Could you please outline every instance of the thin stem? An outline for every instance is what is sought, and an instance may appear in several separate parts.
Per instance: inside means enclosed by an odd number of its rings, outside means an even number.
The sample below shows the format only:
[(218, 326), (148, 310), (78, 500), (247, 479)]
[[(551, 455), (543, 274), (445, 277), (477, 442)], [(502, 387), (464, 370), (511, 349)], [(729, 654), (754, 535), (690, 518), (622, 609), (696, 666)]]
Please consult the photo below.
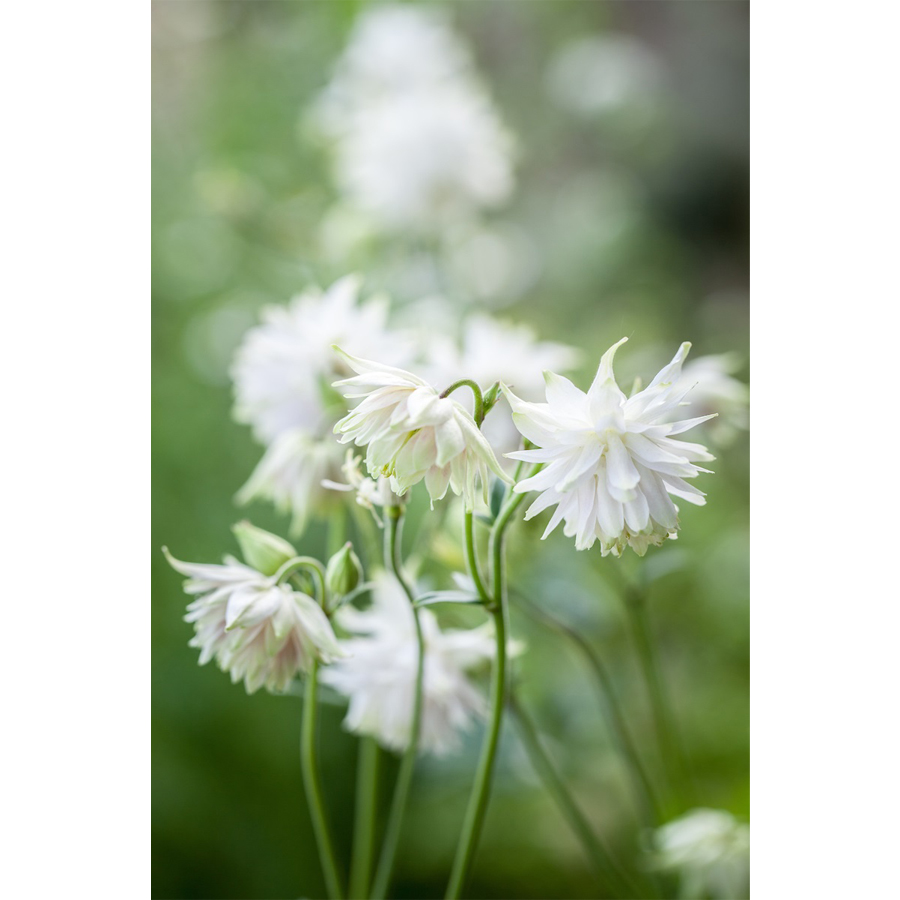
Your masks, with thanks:
[(527, 752), (534, 768), (552, 795), (562, 813), (581, 842), (600, 882), (612, 888), (618, 896), (623, 889), (635, 897), (642, 897), (645, 893), (633, 884), (629, 876), (596, 835), (583, 813), (576, 803), (541, 743), (535, 727), (515, 696), (511, 694), (509, 704)]
[(482, 600), (487, 603), (491, 603), (491, 599), (487, 591), (479, 569), (474, 537), (474, 516), (472, 511), (466, 511), (464, 515), (464, 526), (465, 546), (469, 573)]
[(318, 594), (319, 604), (325, 606), (325, 570), (319, 561), (311, 557), (296, 557), (284, 564), (276, 573), (274, 577), (279, 585), (288, 579), (298, 569), (305, 568), (313, 574)]
[(642, 672), (650, 698), (655, 728), (663, 762), (669, 774), (670, 788), (675, 804), (681, 812), (685, 807), (683, 792), (687, 769), (682, 749), (676, 733), (673, 716), (664, 693), (646, 609), (645, 596), (639, 591), (632, 588), (626, 594), (625, 605), (631, 624)]
[(301, 761), (304, 784), (323, 871), (329, 896), (333, 900), (341, 900), (343, 892), (335, 854), (328, 826), (323, 802), (316, 756), (317, 685), (318, 681), (318, 663), (314, 660), (307, 676), (301, 735)]
[(492, 587), (490, 610), (495, 623), (496, 655), (490, 691), (490, 718), (458, 847), (446, 893), (447, 900), (455, 900), (460, 897), (471, 867), (480, 838), (489, 799), (495, 761), (505, 703), (506, 685), (508, 616), (503, 559), (504, 534), (513, 514), (524, 498), (523, 494), (511, 493), (497, 517), (491, 532), (489, 551), (492, 562)]
[(415, 624), (418, 652), (415, 691), (409, 741), (401, 761), (372, 892), (372, 900), (383, 900), (388, 889), (398, 846), (401, 828), (418, 751), (422, 710), (425, 650), (423, 633), (413, 591), (403, 576), (400, 557), (400, 528), (403, 512), (402, 507), (386, 507), (385, 512), (385, 562), (392, 570), (409, 599)]
[(526, 598), (517, 590), (520, 597), (521, 607), (529, 616), (568, 638), (582, 654), (594, 677), (600, 693), (604, 716), (620, 752), (632, 774), (639, 805), (645, 825), (655, 827), (660, 822), (660, 810), (650, 781), (629, 731), (615, 693), (611, 679), (599, 656), (587, 640), (577, 631), (554, 617)]
[(357, 768), (356, 803), (354, 825), (353, 850), (350, 879), (349, 896), (358, 900), (368, 897), (374, 853), (375, 831), (375, 819), (377, 807), (380, 749), (376, 741), (371, 736), (363, 736), (359, 743)]
[(475, 405), (473, 417), (476, 425), (480, 428), (484, 418), (484, 404), (482, 391), (477, 383), (470, 379), (462, 379), (455, 382), (447, 388), (440, 394), (440, 398), (446, 398), (457, 389), (461, 387), (469, 387), (473, 393)]

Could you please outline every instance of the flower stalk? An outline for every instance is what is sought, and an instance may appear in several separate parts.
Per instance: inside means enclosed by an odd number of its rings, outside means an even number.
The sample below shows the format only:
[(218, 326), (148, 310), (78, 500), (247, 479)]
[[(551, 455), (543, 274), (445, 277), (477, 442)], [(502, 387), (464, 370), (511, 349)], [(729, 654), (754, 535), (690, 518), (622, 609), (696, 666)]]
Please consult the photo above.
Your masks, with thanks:
[(418, 609), (415, 604), (415, 595), (403, 575), (400, 554), (400, 538), (403, 508), (399, 506), (387, 506), (385, 510), (384, 548), (385, 564), (394, 574), (409, 599), (415, 621), (418, 655), (414, 701), (409, 742), (404, 752), (398, 774), (371, 896), (375, 900), (383, 900), (387, 893), (398, 847), (401, 828), (418, 751), (422, 715), (425, 647)]
[(344, 895), (338, 867), (325, 812), (316, 755), (317, 694), (318, 680), (318, 662), (313, 662), (307, 676), (301, 735), (301, 761), (304, 784), (323, 871), (329, 896), (333, 900), (342, 900)]
[(473, 379), (461, 379), (452, 384), (439, 395), (441, 400), (447, 397), (460, 387), (467, 387), (471, 389), (474, 399), (474, 409), (473, 418), (479, 429), (485, 416), (484, 398), (480, 387)]
[(364, 736), (359, 740), (353, 846), (350, 879), (349, 896), (353, 898), (368, 898), (374, 855), (375, 833), (375, 819), (377, 810), (378, 788), (380, 760), (380, 749), (375, 739), (370, 736)]

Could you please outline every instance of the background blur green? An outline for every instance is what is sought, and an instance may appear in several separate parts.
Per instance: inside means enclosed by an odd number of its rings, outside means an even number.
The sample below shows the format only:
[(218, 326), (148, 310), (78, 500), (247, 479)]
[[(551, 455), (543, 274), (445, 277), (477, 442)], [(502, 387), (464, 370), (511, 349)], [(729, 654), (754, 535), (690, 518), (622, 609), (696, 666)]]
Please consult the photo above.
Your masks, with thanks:
[[(282, 303), (312, 282), (324, 286), (348, 271), (366, 272), (366, 253), (345, 261), (323, 251), (320, 224), (335, 200), (326, 153), (306, 135), (302, 113), (327, 80), (362, 2), (200, 2), (154, 3), (153, 182), (153, 896), (160, 898), (321, 897), (323, 887), (302, 791), (298, 752), (300, 700), (259, 693), (250, 698), (212, 665), (200, 669), (183, 616), (186, 597), (158, 549), (166, 543), (181, 560), (214, 561), (236, 549), (229, 528), (242, 515), (231, 499), (261, 456), (247, 429), (231, 422), (227, 363), (241, 335), (265, 303)], [(519, 146), (515, 198), (493, 218), (515, 228), (534, 250), (532, 275), (516, 297), (493, 299), (502, 314), (533, 324), (543, 338), (567, 341), (586, 351), (584, 369), (574, 379), (585, 385), (602, 351), (624, 334), (632, 338), (616, 360), (621, 384), (654, 373), (684, 339), (693, 341), (695, 355), (733, 350), (748, 354), (748, 6), (741, 2), (470, 2), (447, 3), (455, 28), (473, 49), (481, 75)], [(706, 508), (683, 507), (679, 541), (649, 553), (651, 611), (665, 675), (694, 778), (693, 802), (749, 816), (748, 459), (746, 434), (723, 450), (700, 486), (709, 494)], [(632, 822), (627, 789), (586, 672), (563, 640), (536, 632), (513, 608), (513, 629), (531, 648), (517, 667), (523, 697), (584, 810), (611, 841), (622, 842)], [(532, 773), (512, 729), (505, 731), (494, 795), (469, 894), (474, 897), (596, 897), (580, 848)], [(658, 772), (649, 712), (610, 569), (634, 573), (637, 561), (577, 552), (560, 530), (538, 548), (539, 528), (516, 524), (511, 542), (512, 578), (590, 638), (612, 670), (638, 744)], [(570, 40), (613, 32), (642, 40), (658, 60), (664, 103), (650, 115), (575, 116), (553, 100), (547, 78), (556, 55)], [(442, 896), (481, 735), (473, 732), (460, 755), (419, 765), (393, 891), (403, 897)], [(326, 706), (322, 719), (322, 768), (341, 854), (349, 854), (356, 742), (341, 730), (341, 709)], [(285, 534), (287, 522), (262, 503), (246, 512), (257, 525)], [(325, 554), (325, 531), (315, 524), (303, 538), (303, 553)]]

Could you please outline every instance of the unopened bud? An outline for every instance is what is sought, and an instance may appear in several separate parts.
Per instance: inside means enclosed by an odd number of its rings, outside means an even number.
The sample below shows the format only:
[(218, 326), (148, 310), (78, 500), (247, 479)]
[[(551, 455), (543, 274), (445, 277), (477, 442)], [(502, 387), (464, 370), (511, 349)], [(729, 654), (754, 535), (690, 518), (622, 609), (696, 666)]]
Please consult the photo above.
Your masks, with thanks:
[(257, 527), (245, 520), (234, 525), (232, 530), (237, 540), (246, 564), (267, 576), (273, 576), (283, 564), (296, 557), (297, 553), (290, 543), (278, 536)]
[(327, 591), (334, 603), (354, 590), (360, 582), (362, 577), (362, 567), (360, 561), (354, 552), (351, 543), (347, 542), (339, 551), (332, 556), (327, 565), (325, 579)]

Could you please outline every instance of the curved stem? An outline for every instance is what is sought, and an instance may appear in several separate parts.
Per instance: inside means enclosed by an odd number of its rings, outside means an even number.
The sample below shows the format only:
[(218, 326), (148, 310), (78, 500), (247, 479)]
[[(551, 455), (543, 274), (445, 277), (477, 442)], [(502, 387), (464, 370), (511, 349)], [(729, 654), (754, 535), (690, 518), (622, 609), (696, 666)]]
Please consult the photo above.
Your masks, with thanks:
[(400, 558), (400, 528), (403, 512), (402, 507), (386, 507), (385, 512), (385, 562), (391, 569), (408, 597), (415, 623), (418, 652), (415, 691), (409, 741), (401, 761), (372, 892), (372, 900), (381, 900), (386, 896), (398, 847), (401, 828), (418, 751), (422, 711), (425, 649), (419, 614), (414, 602), (415, 598), (413, 591), (403, 576)]
[(343, 896), (343, 890), (325, 813), (316, 758), (316, 737), (318, 662), (314, 660), (307, 676), (301, 735), (301, 761), (304, 784), (323, 871), (329, 896), (333, 900), (340, 900)]
[(360, 739), (358, 753), (355, 818), (349, 896), (358, 900), (368, 896), (374, 852), (375, 826), (378, 792), (378, 776), (380, 749), (376, 741), (370, 736), (364, 736)]
[(307, 569), (313, 574), (318, 593), (318, 599), (321, 605), (325, 605), (325, 572), (321, 563), (313, 557), (295, 557), (281, 566), (274, 576), (277, 583), (281, 584), (297, 570), (301, 568)]
[(476, 425), (480, 428), (484, 418), (484, 406), (483, 395), (479, 385), (474, 380), (468, 379), (462, 379), (455, 382), (447, 388), (439, 395), (442, 399), (447, 397), (458, 388), (463, 387), (469, 387), (473, 393), (475, 405), (473, 417)]
[(474, 513), (467, 510), (464, 515), (464, 526), (465, 546), (469, 573), (480, 597), (485, 603), (490, 604), (491, 599), (487, 591), (479, 569), (474, 537)]
[(649, 827), (656, 827), (660, 821), (660, 810), (650, 781), (631, 736), (616, 697), (611, 678), (596, 651), (579, 632), (554, 617), (524, 597), (520, 591), (516, 590), (520, 597), (522, 609), (535, 620), (555, 630), (572, 641), (583, 656), (595, 678), (603, 704), (603, 709), (608, 726), (632, 774), (644, 823)]
[(460, 896), (473, 861), (480, 837), (488, 804), (505, 702), (506, 686), (508, 614), (505, 590), (505, 575), (503, 561), (503, 544), (504, 534), (513, 514), (524, 499), (524, 494), (511, 493), (497, 517), (491, 532), (489, 551), (492, 562), (492, 589), (490, 609), (495, 624), (496, 654), (490, 691), (490, 718), (451, 874), (446, 893), (447, 900), (454, 900)]
[(509, 704), (525, 747), (533, 766), (552, 795), (558, 806), (582, 844), (601, 883), (613, 889), (616, 896), (620, 896), (623, 889), (635, 897), (644, 897), (644, 892), (633, 884), (628, 874), (614, 859), (609, 851), (598, 838), (581, 810), (577, 805), (542, 745), (532, 722), (512, 693)]
[(683, 792), (686, 782), (687, 767), (682, 748), (677, 735), (672, 714), (664, 693), (647, 615), (645, 598), (642, 593), (630, 589), (625, 596), (625, 605), (631, 624), (642, 672), (650, 698), (655, 728), (664, 765), (668, 770), (673, 802), (677, 808), (676, 812), (683, 812), (686, 807)]

